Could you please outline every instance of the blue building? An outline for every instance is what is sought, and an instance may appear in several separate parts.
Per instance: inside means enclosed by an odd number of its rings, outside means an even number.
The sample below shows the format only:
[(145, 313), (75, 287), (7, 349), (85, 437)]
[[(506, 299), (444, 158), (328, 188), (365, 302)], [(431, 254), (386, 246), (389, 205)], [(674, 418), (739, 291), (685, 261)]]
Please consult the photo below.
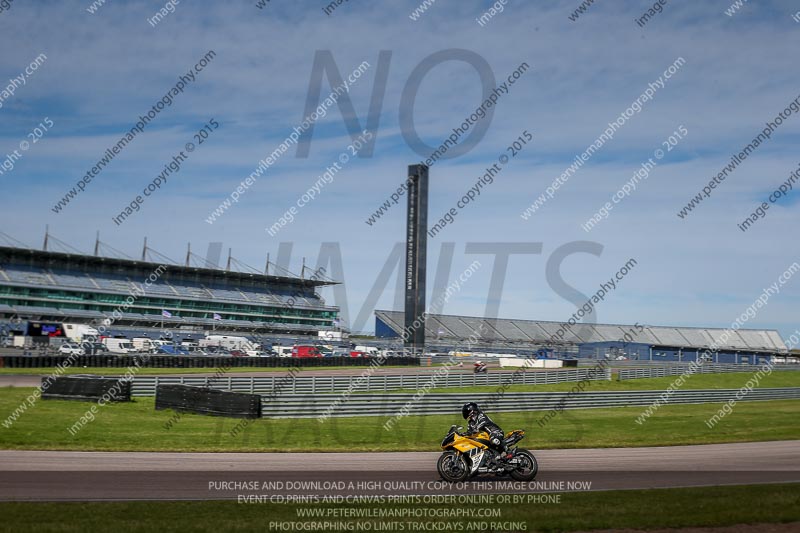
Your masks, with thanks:
[[(592, 359), (619, 359), (660, 362), (687, 362), (696, 361), (706, 353), (707, 347), (675, 346), (663, 346), (644, 343), (630, 343), (622, 341), (605, 341), (597, 342), (583, 343), (579, 345), (578, 357)], [(763, 351), (759, 349), (747, 347), (741, 347), (740, 349), (726, 348), (708, 352), (709, 362), (725, 364), (759, 364), (767, 361), (774, 355), (786, 355), (778, 351), (770, 350)]]

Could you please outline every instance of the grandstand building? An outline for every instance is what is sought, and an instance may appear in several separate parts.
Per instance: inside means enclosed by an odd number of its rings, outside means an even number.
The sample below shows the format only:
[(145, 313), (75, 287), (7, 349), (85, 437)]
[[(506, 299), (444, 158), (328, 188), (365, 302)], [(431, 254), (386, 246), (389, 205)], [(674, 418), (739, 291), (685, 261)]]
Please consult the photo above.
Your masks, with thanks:
[(109, 319), (116, 326), (179, 328), (185, 330), (215, 330), (257, 334), (273, 333), (307, 335), (334, 329), (339, 308), (327, 305), (316, 292), (317, 287), (335, 284), (321, 275), (305, 279), (288, 275), (268, 275), (204, 267), (182, 266), (154, 262), (2, 246), (0, 250), (0, 319), (17, 319), (40, 322), (96, 324)]
[[(786, 356), (788, 350), (778, 332), (773, 330), (740, 329), (723, 337), (724, 329), (638, 325), (580, 324), (570, 327), (563, 323), (548, 321), (505, 319), (489, 319), (473, 317), (445, 315), (428, 315), (426, 321), (426, 345), (430, 347), (445, 346), (461, 349), (469, 338), (478, 339), (477, 343), (472, 341), (473, 350), (529, 354), (544, 348), (551, 348), (560, 355), (570, 355), (591, 359), (622, 358), (633, 360), (671, 362), (682, 361), (694, 361), (721, 338), (728, 338), (725, 342), (717, 345), (711, 354), (715, 363), (742, 363), (757, 364), (774, 355)], [(395, 311), (376, 311), (376, 337), (394, 338), (403, 334), (403, 313)]]

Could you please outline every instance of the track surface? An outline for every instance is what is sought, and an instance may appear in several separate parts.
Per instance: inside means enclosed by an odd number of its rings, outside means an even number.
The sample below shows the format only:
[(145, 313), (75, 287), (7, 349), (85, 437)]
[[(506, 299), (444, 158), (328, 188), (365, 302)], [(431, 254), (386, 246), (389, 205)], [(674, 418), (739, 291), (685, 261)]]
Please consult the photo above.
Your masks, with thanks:
[[(285, 454), (231, 453), (161, 453), (18, 451), (0, 451), (0, 501), (43, 501), (235, 499), (240, 495), (381, 494), (443, 494), (489, 492), (562, 492), (571, 488), (559, 483), (580, 482), (573, 490), (634, 489), (783, 482), (800, 482), (800, 441), (647, 448), (552, 450), (536, 452), (540, 469), (535, 484), (514, 484), (507, 478), (483, 477), (474, 479), (461, 490), (439, 480), (435, 467), (439, 453), (289, 453)], [(230, 484), (242, 481), (257, 481), (260, 489), (252, 490)], [(353, 489), (330, 485), (330, 482), (370, 483)], [(286, 487), (287, 482), (312, 482), (316, 485)], [(261, 483), (279, 481), (285, 485), (262, 488)]]

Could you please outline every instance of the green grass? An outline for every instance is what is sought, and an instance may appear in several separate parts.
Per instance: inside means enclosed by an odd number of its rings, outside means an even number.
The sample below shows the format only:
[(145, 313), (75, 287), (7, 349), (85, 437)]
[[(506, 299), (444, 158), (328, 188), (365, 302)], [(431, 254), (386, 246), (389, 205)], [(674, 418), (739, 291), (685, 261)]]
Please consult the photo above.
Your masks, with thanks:
[[(700, 389), (738, 389), (744, 386), (753, 375), (753, 371), (740, 373), (696, 374), (688, 377), (680, 390)], [(671, 377), (604, 381), (590, 381), (584, 390), (589, 391), (665, 390), (680, 376)], [(800, 387), (800, 371), (776, 371), (762, 378), (756, 387), (760, 388)], [(546, 385), (511, 385), (506, 388), (506, 392), (565, 392), (574, 388), (577, 383), (559, 383)], [(472, 393), (489, 393), (497, 391), (500, 385), (456, 388), (436, 388), (429, 391), (437, 393), (457, 392)]]
[[(163, 426), (175, 413), (171, 411), (154, 411), (154, 398), (137, 398), (135, 402), (115, 404), (99, 408), (94, 420), (73, 436), (67, 431), (93, 404), (88, 402), (40, 400), (7, 429), (0, 425), (0, 449), (108, 451), (242, 451), (246, 452), (287, 451), (437, 451), (442, 437), (452, 423), (463, 423), (459, 412), (448, 415), (412, 416), (401, 419), (389, 433), (382, 428), (388, 417), (331, 418), (321, 425), (316, 419), (260, 419), (252, 421), (235, 437), (229, 433), (241, 420), (184, 414), (170, 430)], [(629, 407), (564, 411), (540, 428), (537, 423), (546, 412), (492, 413), (493, 419), (505, 429), (523, 428), (529, 431), (522, 446), (532, 449), (606, 447), (625, 447), (784, 440), (800, 439), (800, 400), (741, 402), (711, 430), (703, 422), (718, 411), (720, 404), (662, 406), (643, 426), (633, 422), (642, 411), (642, 407)], [(33, 388), (0, 388), (0, 423), (29, 395)]]
[[(136, 373), (140, 375), (156, 375), (213, 373), (217, 372), (217, 367), (209, 367), (205, 368), (142, 368)], [(69, 367), (62, 373), (66, 375), (85, 374), (92, 374), (109, 376), (122, 375), (127, 372), (127, 367), (114, 368), (110, 367)], [(55, 368), (0, 368), (0, 376), (5, 375), (49, 375), (55, 372)], [(232, 367), (227, 371), (232, 373), (282, 372), (287, 372), (290, 367)], [(368, 365), (363, 366), (342, 366), (320, 367), (301, 367), (301, 370), (340, 370), (344, 369), (357, 370), (367, 370)], [(387, 365), (380, 368), (410, 368), (414, 369), (420, 367), (394, 366)]]
[[(502, 504), (453, 504), (315, 505), (319, 507), (341, 509), (372, 508), (487, 509), (500, 509), (501, 518), (488, 519), (416, 518), (331, 518), (327, 520), (370, 525), (375, 532), (379, 523), (402, 522), (402, 526), (382, 531), (414, 531), (410, 524), (441, 526), (435, 531), (463, 531), (471, 533), (482, 529), (475, 521), (516, 523), (518, 527), (502, 529), (553, 532), (621, 528), (640, 529), (731, 526), (740, 524), (793, 523), (800, 521), (800, 484), (769, 485), (565, 493), (560, 495), (560, 503)], [(276, 531), (271, 522), (300, 523), (319, 522), (323, 519), (298, 518), (297, 509), (312, 505), (282, 504), (238, 504), (234, 502), (205, 502), (49, 503), (0, 503), (0, 531), (19, 533), (86, 533), (99, 532), (132, 533), (156, 531), (167, 533), (185, 532), (216, 533), (223, 531), (251, 532)], [(338, 531), (326, 529), (296, 529), (300, 531)]]

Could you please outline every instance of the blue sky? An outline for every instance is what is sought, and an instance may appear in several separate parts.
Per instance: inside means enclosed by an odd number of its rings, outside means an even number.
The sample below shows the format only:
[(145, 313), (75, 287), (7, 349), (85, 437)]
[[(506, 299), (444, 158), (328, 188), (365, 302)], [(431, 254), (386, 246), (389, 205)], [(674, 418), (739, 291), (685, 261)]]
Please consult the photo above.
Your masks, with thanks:
[[(790, 16), (800, 8), (790, 1), (750, 2), (732, 17), (724, 14), (731, 1), (671, 2), (642, 29), (634, 22), (652, 2), (596, 2), (574, 22), (568, 19), (579, 1), (536, 3), (512, 0), (482, 28), (475, 21), (492, 2), (438, 0), (415, 22), (408, 16), (420, 3), (348, 1), (326, 16), (323, 1), (272, 1), (262, 10), (252, 0), (223, 3), (184, 0), (154, 28), (147, 22), (165, 3), (108, 1), (91, 15), (88, 2), (15, 2), (0, 14), (0, 90), (42, 52), (48, 58), (0, 108), (0, 159), (12, 152), (47, 117), (54, 126), (0, 177), (3, 189), (0, 230), (39, 247), (46, 223), (57, 237), (90, 252), (97, 229), (105, 242), (135, 257), (146, 235), (154, 248), (177, 260), (184, 256), (187, 241), (203, 256), (209, 242), (221, 242), (244, 262), (261, 267), (268, 252), (274, 259), (282, 242), (294, 243), (290, 269), (299, 271), (302, 256), (315, 266), (322, 242), (340, 242), (347, 299), (345, 314), (354, 329), (371, 330), (374, 319), (355, 321), (394, 245), (404, 237), (404, 201), (370, 227), (365, 221), (404, 179), (406, 166), (421, 160), (400, 132), (401, 94), (413, 69), (429, 55), (450, 48), (471, 50), (486, 60), (499, 82), (524, 61), (532, 67), (497, 104), (484, 138), (467, 155), (435, 163), (431, 171), (430, 222), (455, 203), (525, 129), (535, 138), (429, 246), (429, 290), (433, 284), (441, 242), (456, 243), (449, 280), (478, 258), (483, 267), (445, 304), (444, 313), (484, 315), (494, 258), (466, 253), (467, 243), (541, 243), (541, 254), (511, 256), (499, 302), (500, 317), (565, 321), (577, 307), (552, 288), (544, 272), (555, 249), (577, 240), (602, 244), (602, 254), (575, 253), (560, 266), (563, 280), (581, 294), (591, 295), (631, 257), (639, 264), (597, 308), (597, 322), (727, 327), (800, 256), (795, 235), (798, 196), (788, 196), (744, 234), (736, 226), (799, 166), (800, 117), (793, 115), (684, 220), (676, 213), (751, 140), (800, 93), (796, 54), (800, 46), (800, 25)], [(344, 77), (365, 60), (371, 66), (349, 91), (359, 122), (365, 124), (381, 50), (392, 52), (373, 156), (350, 159), (333, 181), (273, 238), (266, 231), (351, 143), (337, 106), (316, 124), (307, 159), (289, 150), (213, 225), (204, 220), (302, 120), (316, 51), (329, 49)], [(482, 102), (477, 70), (463, 62), (448, 61), (433, 68), (420, 84), (414, 108), (416, 131), (429, 145), (437, 145)], [(217, 56), (147, 128), (58, 215), (50, 209), (157, 100), (210, 49)], [(519, 215), (679, 56), (686, 64), (528, 221)], [(212, 117), (221, 125), (175, 175), (121, 226), (111, 221)], [(581, 227), (681, 125), (689, 133), (599, 226), (587, 234)], [(798, 328), (800, 277), (787, 282), (747, 326), (777, 329), (786, 337)], [(375, 307), (394, 307), (394, 276)], [(326, 289), (327, 301), (341, 305), (340, 297)], [(331, 90), (323, 76), (323, 96)]]

